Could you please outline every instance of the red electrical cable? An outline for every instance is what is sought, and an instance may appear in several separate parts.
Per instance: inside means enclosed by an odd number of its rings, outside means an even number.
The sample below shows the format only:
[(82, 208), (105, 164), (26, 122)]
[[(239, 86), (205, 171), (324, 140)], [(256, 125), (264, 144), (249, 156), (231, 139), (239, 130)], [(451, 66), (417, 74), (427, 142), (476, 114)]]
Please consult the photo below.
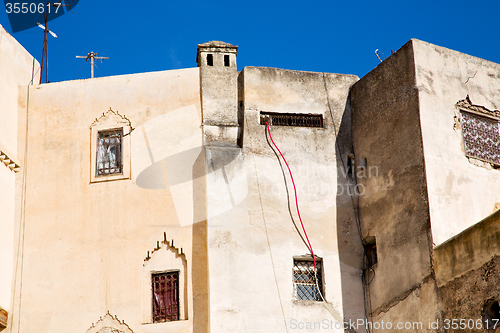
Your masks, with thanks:
[(316, 271), (316, 262), (314, 252), (312, 246), (310, 242), (301, 217), (299, 207), (298, 205), (297, 192), (293, 176), (290, 168), (284, 156), (279, 149), (275, 143), (272, 137), (268, 123), (266, 121), (266, 125), (269, 135), (269, 136), (275, 148), (277, 149), (285, 163), (288, 169), (292, 182), (294, 189), (295, 199), (298, 216), (303, 230), (310, 249), (313, 258), (314, 268), (315, 273)]

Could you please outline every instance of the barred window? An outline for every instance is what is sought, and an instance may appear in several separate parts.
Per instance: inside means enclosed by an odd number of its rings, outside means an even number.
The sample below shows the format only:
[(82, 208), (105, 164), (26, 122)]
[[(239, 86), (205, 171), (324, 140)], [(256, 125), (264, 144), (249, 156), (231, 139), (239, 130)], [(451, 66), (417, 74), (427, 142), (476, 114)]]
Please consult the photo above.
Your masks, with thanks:
[(311, 260), (294, 259), (293, 275), (294, 289), (294, 296), (295, 300), (302, 300), (321, 301), (323, 300), (322, 265), (322, 261), (318, 257), (316, 260), (316, 266), (317, 270), (315, 275), (314, 268), (314, 263), (311, 257)]
[(98, 132), (97, 143), (96, 176), (100, 176), (114, 174), (122, 174), (122, 141), (123, 131), (121, 128), (116, 130), (102, 131)]
[(498, 165), (500, 165), (500, 133), (499, 120), (492, 118), (479, 115), (474, 113), (461, 110), (461, 125), (465, 151), (467, 156)]
[(179, 320), (180, 307), (179, 304), (179, 271), (171, 272), (152, 274), (153, 294), (153, 322), (162, 322), (175, 321)]

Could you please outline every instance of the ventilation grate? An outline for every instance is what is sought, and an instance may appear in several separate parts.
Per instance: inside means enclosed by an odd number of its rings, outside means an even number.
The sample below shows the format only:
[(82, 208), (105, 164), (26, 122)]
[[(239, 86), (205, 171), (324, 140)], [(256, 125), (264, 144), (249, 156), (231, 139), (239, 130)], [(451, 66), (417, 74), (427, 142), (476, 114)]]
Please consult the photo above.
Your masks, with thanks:
[(265, 125), (266, 121), (269, 125), (278, 126), (285, 126), (306, 127), (323, 128), (323, 118), (321, 114), (303, 114), (287, 113), (265, 112), (260, 112), (260, 121), (261, 125)]

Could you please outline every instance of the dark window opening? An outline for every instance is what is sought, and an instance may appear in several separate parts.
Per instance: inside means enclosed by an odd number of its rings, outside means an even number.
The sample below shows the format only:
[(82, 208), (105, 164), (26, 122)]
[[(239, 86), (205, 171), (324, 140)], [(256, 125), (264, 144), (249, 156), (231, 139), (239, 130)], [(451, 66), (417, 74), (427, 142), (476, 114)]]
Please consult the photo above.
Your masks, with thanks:
[(350, 155), (348, 155), (347, 162), (347, 176), (351, 178), (354, 178), (355, 172), (355, 161), (354, 156)]
[(230, 62), (229, 55), (224, 55), (224, 66), (228, 67), (230, 66)]
[(461, 110), (461, 125), (465, 152), (466, 156), (474, 158), (497, 165), (500, 165), (500, 137), (499, 133), (500, 129), (499, 124), (499, 120), (478, 115), (474, 113)]
[(179, 304), (179, 271), (171, 272), (155, 274), (152, 275), (153, 293), (153, 322), (163, 322), (179, 320), (180, 307)]
[(314, 263), (311, 257), (307, 259), (294, 259), (293, 275), (294, 291), (294, 296), (295, 300), (323, 301), (322, 262), (321, 258), (316, 258), (316, 275), (314, 269)]
[(287, 126), (306, 127), (310, 127), (323, 128), (323, 118), (321, 114), (299, 114), (287, 113), (265, 112), (261, 112), (261, 125), (265, 125), (266, 121), (269, 125), (280, 126)]
[(488, 330), (495, 330), (495, 328), (500, 327), (500, 307), (498, 301), (493, 299), (488, 299), (490, 300), (487, 300), (483, 308), (482, 315), (483, 322), (484, 324), (484, 328)]
[(122, 174), (122, 159), (121, 148), (123, 132), (121, 128), (117, 130), (104, 131), (98, 132), (96, 159), (96, 176), (100, 176), (114, 174)]
[(367, 259), (367, 267), (371, 267), (376, 264), (378, 260), (377, 255), (376, 237), (372, 236), (367, 238), (366, 237), (364, 244), (364, 249), (365, 255)]
[(213, 55), (211, 54), (207, 54), (207, 65), (209, 66), (213, 66)]

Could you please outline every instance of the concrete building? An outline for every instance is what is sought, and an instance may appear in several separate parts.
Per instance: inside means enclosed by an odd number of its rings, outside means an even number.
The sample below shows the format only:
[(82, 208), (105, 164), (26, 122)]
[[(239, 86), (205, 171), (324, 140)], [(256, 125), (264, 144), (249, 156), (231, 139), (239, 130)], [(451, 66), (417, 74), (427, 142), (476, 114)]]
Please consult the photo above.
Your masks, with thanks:
[(472, 319), (493, 324), (498, 312), (499, 229), (497, 213), (488, 217), (500, 207), (499, 170), (500, 65), (413, 39), (360, 80), (354, 75), (305, 72), (263, 67), (246, 67), (237, 72), (237, 46), (221, 42), (198, 44), (196, 68), (35, 85), (38, 63), (2, 29), (0, 37), (0, 95), (5, 123), (1, 124), (0, 145), (5, 167), (0, 169), (3, 217), (0, 247), (0, 305), (5, 333), (68, 332), (96, 333), (115, 332), (390, 332), (388, 325), (416, 323), (405, 332), (446, 332), (446, 319)]

